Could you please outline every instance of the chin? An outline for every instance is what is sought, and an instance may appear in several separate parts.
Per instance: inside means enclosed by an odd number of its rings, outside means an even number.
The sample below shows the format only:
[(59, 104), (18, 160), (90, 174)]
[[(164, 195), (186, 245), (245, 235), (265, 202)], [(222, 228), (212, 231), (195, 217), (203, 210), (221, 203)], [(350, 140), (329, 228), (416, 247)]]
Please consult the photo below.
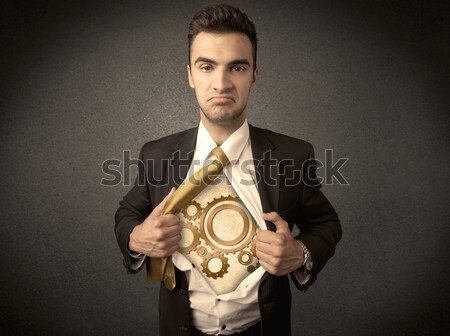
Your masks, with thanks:
[(239, 120), (240, 120), (243, 114), (244, 110), (240, 111), (209, 111), (203, 112), (204, 116), (211, 122), (223, 125), (226, 125), (234, 123)]

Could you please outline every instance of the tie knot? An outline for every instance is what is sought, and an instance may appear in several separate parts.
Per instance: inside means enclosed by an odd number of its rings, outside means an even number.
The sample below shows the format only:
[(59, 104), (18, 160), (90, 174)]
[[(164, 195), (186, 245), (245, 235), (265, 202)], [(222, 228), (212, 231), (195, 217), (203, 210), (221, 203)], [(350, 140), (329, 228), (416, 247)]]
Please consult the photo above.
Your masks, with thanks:
[(229, 161), (229, 160), (224, 151), (219, 147), (217, 147), (212, 150), (212, 154), (214, 154), (224, 167)]

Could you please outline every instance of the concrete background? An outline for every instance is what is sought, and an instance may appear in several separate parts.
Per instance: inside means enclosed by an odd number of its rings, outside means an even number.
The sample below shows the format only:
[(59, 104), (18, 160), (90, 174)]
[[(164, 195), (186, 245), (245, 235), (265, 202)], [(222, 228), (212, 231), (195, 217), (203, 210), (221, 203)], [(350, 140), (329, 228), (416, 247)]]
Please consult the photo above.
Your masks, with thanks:
[[(124, 150), (129, 150), (134, 158), (144, 142), (197, 125), (198, 112), (194, 95), (187, 83), (187, 24), (202, 1), (3, 1), (0, 17), (0, 158), (1, 215), (0, 238), (0, 334), (5, 335), (157, 335), (157, 285), (147, 282), (143, 273), (133, 276), (126, 274), (113, 232), (113, 216), (120, 199), (131, 188), (124, 183), (110, 188), (101, 185), (103, 161), (113, 158), (121, 159)], [(333, 149), (334, 157), (350, 159), (341, 170), (350, 186), (330, 185), (322, 188), (340, 214), (344, 235), (336, 254), (307, 293), (293, 292), (293, 335), (443, 335), (449, 328), (448, 256), (449, 252), (449, 69), (450, 45), (449, 4), (444, 1), (318, 1), (229, 1), (243, 9), (256, 24), (259, 37), (258, 63), (261, 74), (248, 106), (250, 123), (313, 142), (317, 157), (323, 161), (326, 149)], [(126, 171), (133, 182), (135, 170)]]

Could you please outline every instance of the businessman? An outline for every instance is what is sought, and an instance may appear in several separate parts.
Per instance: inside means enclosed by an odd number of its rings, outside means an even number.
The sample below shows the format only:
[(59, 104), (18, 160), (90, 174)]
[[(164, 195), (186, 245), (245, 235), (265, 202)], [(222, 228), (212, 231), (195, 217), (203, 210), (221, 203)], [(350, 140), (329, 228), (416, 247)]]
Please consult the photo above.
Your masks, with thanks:
[[(189, 44), (188, 81), (195, 94), (199, 107), (199, 123), (197, 127), (144, 144), (140, 152), (140, 163), (135, 185), (124, 197), (115, 215), (115, 231), (127, 270), (132, 274), (146, 266), (149, 275), (160, 272), (156, 265), (163, 265), (159, 302), (160, 335), (291, 335), (290, 309), (291, 295), (288, 274), (298, 289), (305, 291), (315, 280), (328, 259), (332, 257), (342, 233), (339, 219), (333, 207), (321, 191), (316, 175), (313, 146), (307, 142), (253, 126), (247, 122), (246, 108), (249, 96), (258, 78), (256, 27), (242, 11), (229, 5), (209, 5), (201, 8), (194, 16), (189, 26), (188, 40)], [(184, 202), (173, 214), (167, 210), (184, 193)], [(295, 224), (300, 233), (294, 237), (291, 232)], [(198, 180), (203, 181), (200, 190), (195, 185)]]

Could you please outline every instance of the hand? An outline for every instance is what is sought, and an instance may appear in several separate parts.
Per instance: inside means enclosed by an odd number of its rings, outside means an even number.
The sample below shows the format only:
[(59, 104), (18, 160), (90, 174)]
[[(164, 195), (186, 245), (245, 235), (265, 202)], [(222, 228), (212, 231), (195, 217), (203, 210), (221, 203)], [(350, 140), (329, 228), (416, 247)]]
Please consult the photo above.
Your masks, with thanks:
[(176, 215), (172, 214), (163, 215), (161, 214), (167, 201), (171, 197), (176, 188), (172, 188), (171, 192), (167, 195), (159, 205), (154, 208), (151, 214), (147, 217), (143, 223), (137, 225), (130, 234), (129, 245), (129, 250), (144, 254), (151, 257), (158, 257), (156, 258), (171, 256), (178, 248), (178, 244), (181, 238), (181, 227), (179, 224), (179, 219)]
[(277, 212), (263, 213), (263, 220), (271, 221), (276, 227), (276, 232), (265, 230), (258, 232), (256, 239), (256, 254), (262, 267), (271, 274), (279, 276), (288, 274), (296, 270), (302, 266), (304, 262), (303, 248), (298, 240), (293, 238), (289, 229), (288, 223), (281, 218)]

